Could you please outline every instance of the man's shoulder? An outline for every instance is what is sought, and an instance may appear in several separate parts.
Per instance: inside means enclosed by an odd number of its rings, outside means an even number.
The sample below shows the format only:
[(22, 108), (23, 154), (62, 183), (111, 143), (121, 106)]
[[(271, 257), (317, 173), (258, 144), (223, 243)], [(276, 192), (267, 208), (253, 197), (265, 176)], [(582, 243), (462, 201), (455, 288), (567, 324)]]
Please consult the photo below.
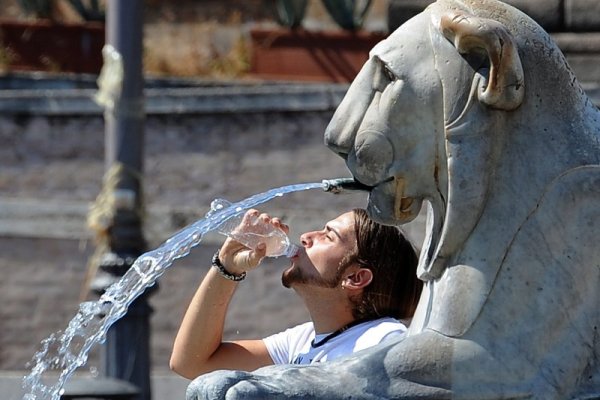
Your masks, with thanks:
[(401, 322), (393, 318), (388, 317), (384, 317), (370, 321), (369, 321), (363, 325), (363, 328), (357, 337), (354, 351), (356, 351), (376, 345), (389, 338), (394, 337), (399, 337), (405, 334), (408, 328)]
[(291, 327), (285, 330), (291, 332), (298, 334), (302, 333), (306, 334), (310, 334), (314, 333), (314, 326), (313, 322), (309, 321), (308, 322), (302, 323), (292, 327)]
[(281, 338), (286, 337), (293, 337), (295, 338), (300, 337), (307, 338), (314, 334), (314, 324), (310, 321), (308, 322), (302, 323), (292, 327), (288, 328), (283, 331), (271, 335), (264, 339), (270, 340), (277, 337)]
[(384, 317), (377, 320), (382, 324), (383, 324), (395, 327), (401, 327), (406, 330), (409, 323), (405, 320), (400, 320), (390, 317)]
[(372, 329), (395, 330), (406, 330), (407, 326), (401, 321), (391, 317), (383, 317), (375, 319), (365, 322), (364, 327), (367, 329)]
[(307, 322), (295, 326), (278, 333), (269, 336), (263, 339), (263, 341), (274, 363), (279, 364), (291, 363), (295, 356), (306, 348), (314, 336), (314, 326), (312, 322)]

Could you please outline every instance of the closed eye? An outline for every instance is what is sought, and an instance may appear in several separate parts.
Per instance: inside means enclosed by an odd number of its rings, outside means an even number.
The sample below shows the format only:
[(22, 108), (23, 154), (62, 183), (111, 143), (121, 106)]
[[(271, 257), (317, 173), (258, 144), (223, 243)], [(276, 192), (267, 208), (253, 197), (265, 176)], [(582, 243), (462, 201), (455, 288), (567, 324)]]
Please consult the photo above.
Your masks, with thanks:
[(385, 76), (389, 81), (389, 82), (393, 82), (397, 80), (397, 76), (384, 64), (382, 66), (383, 73)]
[(386, 64), (378, 57), (374, 55), (374, 62), (377, 63), (377, 73), (374, 74), (373, 89), (379, 92), (384, 92), (389, 84), (393, 83), (399, 79)]
[(330, 227), (326, 226), (325, 228), (327, 233), (326, 233), (325, 237), (329, 240), (333, 240), (333, 238), (332, 229)]

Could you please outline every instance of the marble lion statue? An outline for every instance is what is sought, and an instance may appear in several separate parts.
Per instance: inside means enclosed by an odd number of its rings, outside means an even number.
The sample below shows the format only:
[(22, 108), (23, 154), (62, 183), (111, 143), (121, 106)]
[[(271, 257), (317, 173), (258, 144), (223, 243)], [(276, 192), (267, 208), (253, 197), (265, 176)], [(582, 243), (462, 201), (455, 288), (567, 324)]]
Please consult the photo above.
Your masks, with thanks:
[(421, 249), (418, 273), (426, 284), (408, 335), (398, 342), (383, 344), (337, 361), (309, 366), (272, 366), (252, 372), (220, 371), (197, 378), (188, 388), (188, 399), (514, 399), (600, 399), (600, 113), (584, 93), (555, 43), (533, 20), (510, 6), (494, 0), (439, 0), (376, 45), (329, 124), (325, 136), (326, 145), (344, 158), (355, 179), (372, 187), (367, 208), (373, 217), (387, 224), (402, 224), (414, 219), (424, 204), (428, 210), (426, 236)]

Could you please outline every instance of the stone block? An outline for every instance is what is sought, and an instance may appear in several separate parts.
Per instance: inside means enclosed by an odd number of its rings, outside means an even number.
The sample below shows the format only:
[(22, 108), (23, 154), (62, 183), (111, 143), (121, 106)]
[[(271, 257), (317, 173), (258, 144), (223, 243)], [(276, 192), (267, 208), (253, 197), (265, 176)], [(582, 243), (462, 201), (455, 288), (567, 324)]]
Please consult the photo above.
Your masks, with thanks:
[[(582, 33), (566, 32), (564, 33), (553, 34), (553, 38), (565, 55), (568, 62), (580, 82), (585, 83), (596, 83), (600, 82), (600, 44), (600, 32), (588, 32)], [(591, 96), (595, 103), (598, 101), (596, 97)]]
[(569, 64), (580, 82), (584, 83), (591, 82), (600, 82), (600, 68), (597, 67), (600, 65), (600, 54), (592, 55), (594, 54), (567, 54), (566, 57)]
[(434, 0), (390, 0), (388, 8), (388, 28), (390, 32), (393, 31), (405, 22), (425, 9), (430, 4), (434, 2)]
[(596, 32), (600, 31), (600, 2), (596, 0), (564, 0), (565, 18), (565, 27), (567, 31), (580, 32), (584, 31), (591, 32)]
[(552, 36), (562, 51), (566, 54), (572, 53), (587, 54), (600, 54), (600, 32), (588, 32), (584, 33), (566, 32), (564, 33), (557, 33)]
[(561, 30), (562, 26), (563, 12), (561, 0), (504, 0), (504, 2), (511, 5), (530, 16), (532, 18), (546, 30), (550, 32)]
[[(545, 29), (549, 31), (557, 31), (561, 29), (563, 17), (563, 11), (560, 0), (505, 0), (504, 2), (513, 6), (529, 15)], [(391, 0), (388, 9), (388, 29), (392, 31), (414, 16), (421, 12), (430, 4), (435, 0)]]

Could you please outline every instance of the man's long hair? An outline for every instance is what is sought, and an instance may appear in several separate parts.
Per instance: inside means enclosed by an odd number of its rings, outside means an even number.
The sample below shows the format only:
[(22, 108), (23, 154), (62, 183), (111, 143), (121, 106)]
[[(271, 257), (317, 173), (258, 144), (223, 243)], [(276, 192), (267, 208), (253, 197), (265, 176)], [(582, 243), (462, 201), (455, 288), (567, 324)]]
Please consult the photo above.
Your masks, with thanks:
[(359, 267), (371, 269), (373, 276), (372, 282), (364, 288), (363, 293), (352, 300), (354, 304), (353, 314), (356, 319), (373, 318), (388, 316), (399, 319), (411, 318), (414, 313), (422, 290), (423, 282), (417, 278), (416, 271), (418, 260), (417, 254), (412, 244), (398, 227), (382, 225), (372, 220), (364, 209), (354, 209), (355, 227), (357, 243), (356, 252), (345, 261), (358, 263)]

